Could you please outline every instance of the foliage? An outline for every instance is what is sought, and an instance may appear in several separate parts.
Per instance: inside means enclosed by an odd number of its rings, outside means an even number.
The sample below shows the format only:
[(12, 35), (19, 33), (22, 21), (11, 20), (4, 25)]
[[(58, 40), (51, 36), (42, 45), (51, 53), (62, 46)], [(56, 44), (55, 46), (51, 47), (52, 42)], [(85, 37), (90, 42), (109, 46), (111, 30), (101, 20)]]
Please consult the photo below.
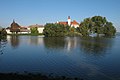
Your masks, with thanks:
[(45, 25), (45, 29), (43, 30), (43, 34), (46, 36), (56, 37), (60, 36), (59, 37), (61, 36), (62, 37), (66, 35), (70, 30), (69, 28), (71, 27), (67, 25), (67, 26), (60, 24), (51, 24), (49, 23)]
[(105, 24), (104, 30), (104, 34), (108, 36), (115, 35), (116, 31), (115, 27), (113, 26), (111, 22), (108, 22), (106, 26)]
[(31, 33), (32, 34), (38, 34), (39, 32), (38, 33), (38, 28), (36, 27), (32, 27), (31, 29), (30, 27)]
[(100, 33), (101, 34), (105, 34), (107, 36), (111, 36), (115, 35), (116, 31), (116, 30), (112, 23), (107, 21), (105, 17), (97, 16), (93, 16), (95, 17), (89, 18), (84, 19), (83, 23), (82, 21), (79, 27), (77, 29), (78, 33), (79, 32), (84, 36), (89, 36), (92, 32), (92, 34), (97, 33), (98, 37)]
[(4, 36), (8, 34), (7, 33), (5, 29), (3, 27), (0, 31), (0, 36)]

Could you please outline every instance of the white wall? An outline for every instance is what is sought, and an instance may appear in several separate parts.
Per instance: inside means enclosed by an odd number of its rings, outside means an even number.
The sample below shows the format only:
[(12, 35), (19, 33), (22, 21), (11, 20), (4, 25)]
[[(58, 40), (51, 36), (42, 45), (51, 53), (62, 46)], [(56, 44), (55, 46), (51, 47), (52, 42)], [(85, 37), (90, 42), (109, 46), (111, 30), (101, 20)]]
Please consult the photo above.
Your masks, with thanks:
[[(40, 27), (39, 29), (38, 27), (38, 32), (41, 33), (43, 33), (44, 27)], [(18, 34), (27, 34), (32, 32), (18, 32)], [(10, 32), (10, 29), (6, 29), (7, 34), (12, 34), (12, 32)], [(30, 30), (30, 28), (26, 28), (29, 30)]]
[(18, 34), (28, 34), (30, 32), (18, 32)]
[(71, 19), (68, 19), (68, 24), (70, 27), (71, 23)]
[(44, 27), (40, 27), (42, 28), (38, 28), (38, 32), (41, 33), (43, 33)]
[(10, 29), (6, 29), (7, 34), (12, 34), (12, 32), (10, 32)]
[(71, 25), (71, 27), (75, 27), (76, 28), (80, 26), (78, 25)]

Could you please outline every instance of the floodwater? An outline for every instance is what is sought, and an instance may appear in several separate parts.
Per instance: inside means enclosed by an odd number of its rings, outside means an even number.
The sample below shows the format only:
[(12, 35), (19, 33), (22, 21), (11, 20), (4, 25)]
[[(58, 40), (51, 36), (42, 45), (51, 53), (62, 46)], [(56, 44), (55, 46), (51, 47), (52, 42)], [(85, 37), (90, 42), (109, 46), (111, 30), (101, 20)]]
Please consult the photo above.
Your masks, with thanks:
[(120, 80), (120, 37), (118, 34), (116, 37), (110, 38), (106, 38), (102, 37), (98, 38), (90, 38), (70, 37), (53, 37), (33, 36), (9, 36), (8, 35), (6, 39), (0, 39), (0, 73), (4, 73), (17, 72), (22, 73), (26, 72), (37, 73), (47, 74), (45, 75), (51, 74), (55, 76), (63, 76), (74, 77), (78, 77), (82, 78), (86, 80)]

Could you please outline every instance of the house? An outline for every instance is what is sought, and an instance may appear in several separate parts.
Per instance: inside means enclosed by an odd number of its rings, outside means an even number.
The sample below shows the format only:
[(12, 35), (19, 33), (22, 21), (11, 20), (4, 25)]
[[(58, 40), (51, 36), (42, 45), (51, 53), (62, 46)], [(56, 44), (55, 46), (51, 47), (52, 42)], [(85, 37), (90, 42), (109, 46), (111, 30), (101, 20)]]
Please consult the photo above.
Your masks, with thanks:
[(26, 34), (31, 33), (31, 32), (30, 28), (35, 27), (37, 27), (39, 33), (43, 33), (44, 26), (42, 25), (37, 25), (39, 24), (33, 25), (31, 25), (27, 27), (22, 27), (17, 23), (13, 20), (12, 24), (11, 22), (11, 27), (6, 28), (7, 35), (8, 34), (14, 34), (12, 33), (17, 34)]
[(6, 28), (7, 35), (8, 34), (26, 34), (31, 32), (25, 27), (22, 27), (17, 23), (13, 20), (12, 24), (11, 22), (11, 27)]
[(10, 32), (15, 33), (21, 32), (20, 31), (20, 27), (18, 23), (15, 23), (14, 19), (12, 23), (11, 22), (11, 27), (9, 28), (10, 30)]
[(69, 26), (77, 28), (78, 26), (79, 28), (79, 23), (75, 20), (71, 21), (70, 15), (69, 17), (68, 15), (68, 19), (65, 23), (64, 21), (62, 22), (57, 22), (57, 23), (65, 25), (69, 25)]
[(30, 28), (37, 27), (38, 31), (38, 33), (43, 33), (44, 27), (45, 26), (41, 25), (35, 24), (37, 25), (32, 25), (28, 26), (28, 28), (26, 29), (30, 30)]
[(12, 34), (11, 30), (10, 32), (10, 27), (7, 27), (6, 30), (7, 34)]
[(20, 27), (20, 32), (17, 34), (26, 34), (30, 33), (30, 29), (29, 31), (27, 27)]

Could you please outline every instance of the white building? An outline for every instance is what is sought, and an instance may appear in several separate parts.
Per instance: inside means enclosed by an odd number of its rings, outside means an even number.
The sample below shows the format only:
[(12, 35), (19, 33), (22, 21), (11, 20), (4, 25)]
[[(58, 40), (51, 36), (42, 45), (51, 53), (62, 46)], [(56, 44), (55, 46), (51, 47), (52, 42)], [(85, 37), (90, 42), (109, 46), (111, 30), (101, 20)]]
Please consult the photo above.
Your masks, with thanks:
[(79, 28), (79, 23), (75, 20), (71, 21), (71, 19), (69, 15), (68, 18), (67, 22), (61, 21), (63, 22), (57, 22), (57, 23), (65, 25), (69, 25), (69, 26), (77, 28), (78, 26)]
[(37, 25), (31, 25), (26, 29), (30, 30), (30, 28), (37, 27), (39, 33), (43, 33), (44, 27), (45, 26), (41, 25), (35, 24)]

